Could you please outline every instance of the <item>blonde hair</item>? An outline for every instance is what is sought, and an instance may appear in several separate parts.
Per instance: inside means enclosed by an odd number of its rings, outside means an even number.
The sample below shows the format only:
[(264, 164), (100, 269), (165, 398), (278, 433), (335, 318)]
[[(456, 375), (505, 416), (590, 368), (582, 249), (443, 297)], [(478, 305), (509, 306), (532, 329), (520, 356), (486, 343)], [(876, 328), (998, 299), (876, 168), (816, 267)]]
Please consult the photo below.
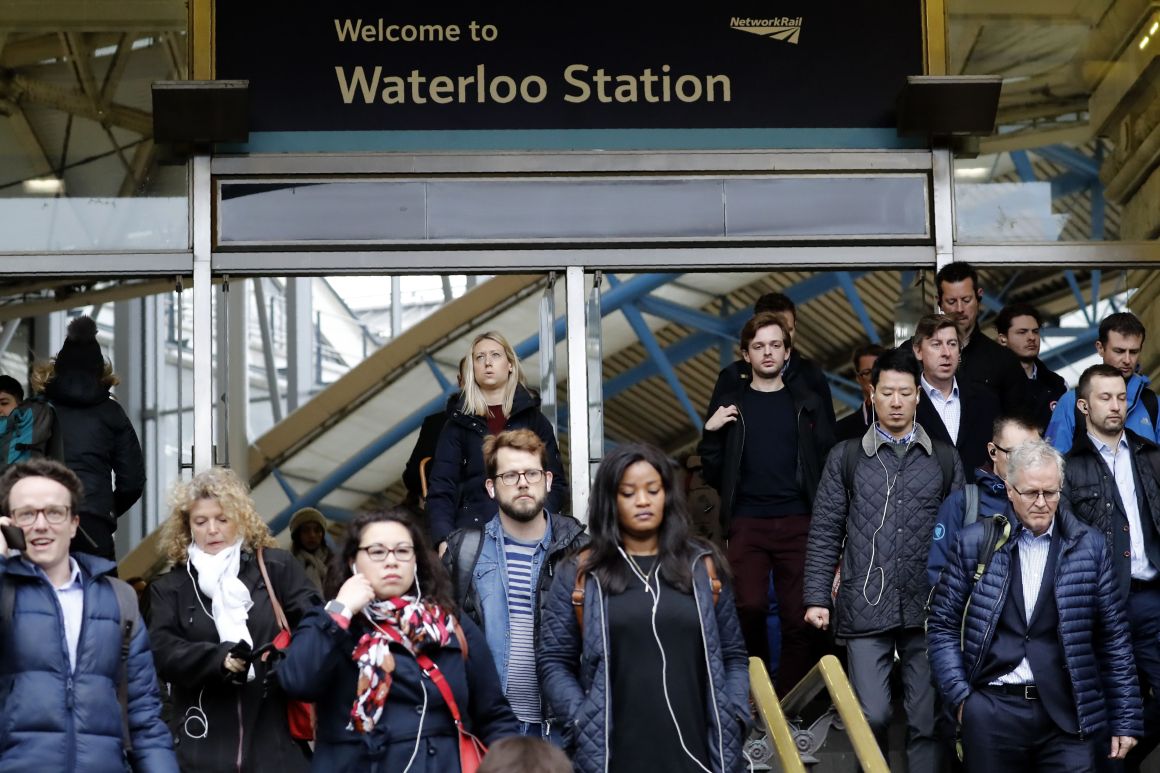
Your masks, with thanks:
[(225, 515), (237, 525), (245, 549), (253, 551), (260, 547), (277, 547), (267, 525), (257, 512), (246, 485), (232, 470), (225, 468), (212, 468), (194, 476), (190, 481), (176, 484), (170, 496), (170, 515), (162, 528), (160, 549), (173, 564), (188, 562), (188, 550), (192, 537), (190, 526), (190, 510), (197, 501), (211, 499), (217, 502)]
[(488, 405), (487, 400), (475, 379), (474, 368), (474, 347), (482, 341), (489, 340), (501, 346), (512, 368), (505, 386), (502, 405), (504, 415), (510, 417), (517, 385), (525, 384), (525, 377), (516, 354), (504, 336), (497, 332), (489, 331), (476, 336), (471, 345), (462, 371), (464, 380), (462, 406), (466, 412), (480, 416), (488, 416)]
[[(29, 383), (31, 389), (34, 394), (42, 394), (55, 375), (55, 358), (47, 361), (42, 361), (35, 364), (31, 371)], [(119, 377), (115, 375), (111, 362), (105, 359), (100, 383), (104, 386), (112, 388), (120, 383)]]

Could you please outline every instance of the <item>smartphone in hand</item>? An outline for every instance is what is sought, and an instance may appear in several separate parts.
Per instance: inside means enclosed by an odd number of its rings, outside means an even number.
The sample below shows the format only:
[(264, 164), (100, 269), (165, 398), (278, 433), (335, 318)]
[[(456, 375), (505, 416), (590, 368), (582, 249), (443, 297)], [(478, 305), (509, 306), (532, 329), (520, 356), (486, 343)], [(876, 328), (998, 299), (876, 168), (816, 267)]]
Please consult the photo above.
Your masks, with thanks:
[(0, 525), (0, 533), (2, 533), (3, 537), (9, 548), (24, 551), (27, 549), (24, 531), (16, 526), (6, 525)]

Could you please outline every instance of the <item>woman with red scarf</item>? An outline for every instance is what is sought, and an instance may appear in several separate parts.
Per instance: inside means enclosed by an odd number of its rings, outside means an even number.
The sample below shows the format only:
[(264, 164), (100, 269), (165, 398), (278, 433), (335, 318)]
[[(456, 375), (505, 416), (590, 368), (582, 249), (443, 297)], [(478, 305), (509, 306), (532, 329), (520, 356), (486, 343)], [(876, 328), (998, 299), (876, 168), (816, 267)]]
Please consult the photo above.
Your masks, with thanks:
[(459, 714), (464, 728), (485, 744), (518, 733), (517, 721), (503, 693), (484, 635), (467, 617), (454, 614), (449, 578), (409, 514), (399, 507), (385, 512), (360, 514), (351, 523), (345, 545), (330, 572), (328, 592), (334, 600), (308, 614), (295, 631), (286, 657), (278, 670), (283, 689), (292, 697), (317, 703), (316, 743), (312, 769), (318, 771), (377, 771), (399, 773), (460, 773), (459, 736), (454, 717)]

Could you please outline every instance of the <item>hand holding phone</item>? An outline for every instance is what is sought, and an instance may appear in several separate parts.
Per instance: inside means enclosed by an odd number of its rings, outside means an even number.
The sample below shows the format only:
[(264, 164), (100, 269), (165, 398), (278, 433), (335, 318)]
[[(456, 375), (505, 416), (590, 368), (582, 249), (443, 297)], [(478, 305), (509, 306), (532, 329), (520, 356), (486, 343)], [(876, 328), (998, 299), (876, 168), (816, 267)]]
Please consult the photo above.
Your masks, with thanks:
[(23, 551), (27, 549), (24, 531), (18, 527), (6, 524), (0, 525), (0, 532), (8, 548)]

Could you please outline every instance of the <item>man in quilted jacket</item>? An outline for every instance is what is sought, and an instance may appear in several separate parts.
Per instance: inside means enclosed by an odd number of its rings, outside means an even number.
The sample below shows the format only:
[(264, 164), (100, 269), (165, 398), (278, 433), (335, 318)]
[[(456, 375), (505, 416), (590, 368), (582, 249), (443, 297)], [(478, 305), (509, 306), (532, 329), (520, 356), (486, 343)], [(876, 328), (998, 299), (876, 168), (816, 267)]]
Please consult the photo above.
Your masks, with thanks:
[[(891, 717), (891, 675), (896, 651), (900, 659), (908, 729), (906, 752), (910, 771), (939, 771), (942, 754), (935, 733), (935, 696), (929, 668), (924, 630), (925, 604), (929, 591), (925, 568), (938, 508), (948, 491), (963, 487), (963, 469), (954, 448), (933, 439), (914, 418), (920, 395), (918, 364), (908, 347), (889, 351), (877, 359), (871, 374), (876, 421), (861, 439), (840, 442), (828, 456), (815, 499), (807, 548), (804, 593), (807, 622), (821, 629), (829, 628), (836, 611), (836, 634), (846, 642), (850, 679), (880, 745), (885, 749)], [(856, 463), (848, 480), (845, 466), (850, 443), (856, 443)], [(841, 581), (835, 601), (831, 589), (840, 560)]]
[[(1143, 733), (1142, 708), (1123, 603), (1103, 536), (1059, 506), (1064, 476), (1064, 458), (1045, 441), (1031, 440), (1013, 449), (1008, 462), (1007, 491), (1018, 521), (1005, 533), (987, 529), (980, 521), (961, 532), (934, 593), (928, 626), (931, 663), (941, 694), (960, 722), (967, 773), (1095, 770), (1097, 755), (1122, 760)], [(1097, 749), (1091, 740), (1110, 737), (1110, 743)], [(987, 561), (988, 541), (997, 548)]]

